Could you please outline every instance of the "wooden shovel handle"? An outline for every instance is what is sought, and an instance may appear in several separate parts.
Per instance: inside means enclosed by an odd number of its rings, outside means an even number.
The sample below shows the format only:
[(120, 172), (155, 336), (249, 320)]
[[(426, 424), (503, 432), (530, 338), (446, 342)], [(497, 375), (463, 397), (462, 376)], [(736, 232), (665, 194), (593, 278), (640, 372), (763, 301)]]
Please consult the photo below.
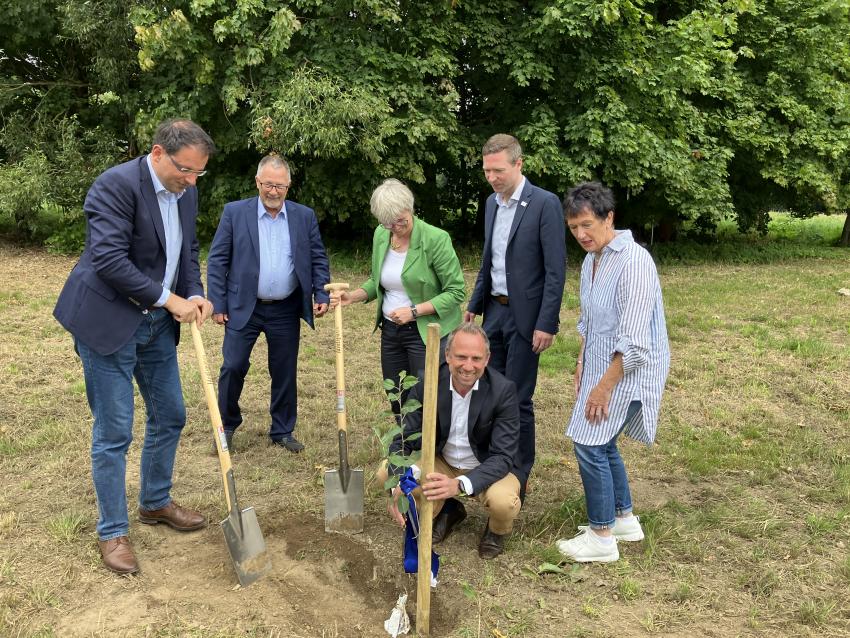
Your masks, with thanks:
[(190, 323), (192, 336), (205, 395), (213, 429), (215, 441), (221, 468), (225, 495), (228, 511), (232, 510), (231, 496), (228, 485), (227, 476), (232, 467), (229, 451), (221, 446), (224, 435), (224, 429), (218, 405), (216, 393), (210, 373), (203, 343), (197, 324), (194, 321)]
[[(342, 310), (341, 304), (338, 303), (334, 310), (335, 339), (337, 402), (336, 407), (338, 432), (347, 432), (347, 425), (345, 401), (345, 381), (343, 347)], [(341, 291), (348, 290), (350, 287), (348, 283), (329, 283), (324, 286), (325, 290), (331, 293)]]

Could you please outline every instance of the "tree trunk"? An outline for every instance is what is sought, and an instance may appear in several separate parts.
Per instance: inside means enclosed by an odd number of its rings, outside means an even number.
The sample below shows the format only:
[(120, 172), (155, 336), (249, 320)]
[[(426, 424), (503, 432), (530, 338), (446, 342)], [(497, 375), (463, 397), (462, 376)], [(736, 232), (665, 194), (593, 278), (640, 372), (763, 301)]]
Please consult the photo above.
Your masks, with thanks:
[(848, 212), (845, 217), (845, 221), (840, 239), (839, 240), (838, 245), (842, 247), (850, 247), (850, 212)]

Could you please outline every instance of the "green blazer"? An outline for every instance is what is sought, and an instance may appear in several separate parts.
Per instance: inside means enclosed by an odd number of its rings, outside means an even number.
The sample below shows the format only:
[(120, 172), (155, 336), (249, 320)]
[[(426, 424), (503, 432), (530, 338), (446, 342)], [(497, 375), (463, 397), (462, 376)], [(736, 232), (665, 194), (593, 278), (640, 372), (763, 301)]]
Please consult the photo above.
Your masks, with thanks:
[[(446, 335), (459, 325), (462, 319), (461, 306), (465, 299), (465, 284), (459, 260), (453, 248), (450, 236), (446, 231), (431, 225), (416, 217), (401, 277), (407, 296), (416, 304), (431, 301), (437, 314), (417, 317), (417, 326), (424, 343), (428, 323), (439, 322), (441, 337)], [(390, 231), (379, 225), (374, 232), (371, 269), (371, 277), (360, 286), (367, 292), (367, 303), (377, 298), (376, 329), (383, 319), (382, 310), (383, 291), (380, 285), (381, 270), (390, 242)]]

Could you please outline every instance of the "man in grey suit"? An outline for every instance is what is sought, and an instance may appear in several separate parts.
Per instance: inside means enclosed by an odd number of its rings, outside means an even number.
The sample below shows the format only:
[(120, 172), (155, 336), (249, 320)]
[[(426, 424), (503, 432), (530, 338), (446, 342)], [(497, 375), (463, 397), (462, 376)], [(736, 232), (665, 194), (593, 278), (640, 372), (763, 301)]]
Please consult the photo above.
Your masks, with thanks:
[(179, 324), (195, 321), (200, 325), (212, 313), (212, 305), (203, 296), (195, 231), (198, 210), (196, 180), (206, 173), (207, 160), (214, 151), (213, 141), (200, 127), (187, 119), (165, 120), (155, 132), (151, 153), (111, 168), (97, 178), (86, 196), (87, 237), (84, 252), (66, 281), (53, 314), (73, 336), (75, 348), (82, 361), (87, 397), (94, 418), (91, 451), (92, 473), (99, 513), (97, 529), (103, 564), (114, 573), (131, 574), (140, 570), (130, 542), (125, 480), (127, 452), (133, 438), (134, 376), (148, 412), (140, 468), (139, 521), (148, 524), (164, 523), (180, 531), (193, 531), (207, 525), (204, 516), (174, 503), (170, 494), (176, 450), (186, 417), (175, 348), (180, 336)]
[(552, 345), (557, 332), (566, 270), (565, 225), (558, 196), (532, 185), (522, 174), (522, 152), (518, 140), (511, 135), (498, 134), (491, 137), (482, 148), (484, 174), (494, 191), (485, 204), (485, 238), (480, 269), (465, 317), (465, 321), (473, 321), (476, 315), (483, 314), (483, 327), (490, 339), (491, 353), (490, 365), (516, 384), (520, 414), (520, 431), (518, 471), (524, 494), (535, 456), (535, 424), (532, 398), (535, 390), (540, 353)]
[(272, 443), (294, 453), (300, 452), (304, 446), (293, 434), (297, 417), (296, 377), (301, 318), (313, 328), (313, 316), (322, 317), (328, 310), (329, 296), (323, 287), (329, 280), (329, 264), (314, 210), (285, 198), (291, 183), (291, 168), (281, 156), (269, 155), (260, 160), (255, 180), (259, 196), (226, 204), (208, 256), (208, 288), (216, 323), (224, 325), (223, 360), (219, 381), (219, 403), (228, 447), (232, 447), (234, 431), (243, 422), (239, 401), (250, 362), (250, 354), (261, 331), (265, 333), (268, 345), (268, 367), (271, 378), (270, 435)]

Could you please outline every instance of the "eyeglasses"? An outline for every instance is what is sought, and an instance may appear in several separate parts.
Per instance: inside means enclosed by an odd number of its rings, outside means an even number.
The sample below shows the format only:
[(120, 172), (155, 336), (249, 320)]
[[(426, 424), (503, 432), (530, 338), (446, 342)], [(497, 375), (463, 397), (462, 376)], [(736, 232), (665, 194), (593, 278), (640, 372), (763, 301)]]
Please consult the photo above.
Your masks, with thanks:
[(287, 191), (291, 184), (278, 184), (266, 182), (259, 182), (259, 185), (266, 191), (270, 191), (275, 190), (279, 192)]
[(404, 228), (409, 224), (409, 219), (402, 217), (397, 219), (390, 223), (382, 223), (381, 226), (386, 229), (390, 230), (395, 227)]
[(172, 163), (179, 172), (185, 175), (194, 175), (199, 177), (204, 175), (209, 171), (205, 170), (197, 170), (186, 167), (183, 166), (174, 160), (170, 155), (166, 154)]

